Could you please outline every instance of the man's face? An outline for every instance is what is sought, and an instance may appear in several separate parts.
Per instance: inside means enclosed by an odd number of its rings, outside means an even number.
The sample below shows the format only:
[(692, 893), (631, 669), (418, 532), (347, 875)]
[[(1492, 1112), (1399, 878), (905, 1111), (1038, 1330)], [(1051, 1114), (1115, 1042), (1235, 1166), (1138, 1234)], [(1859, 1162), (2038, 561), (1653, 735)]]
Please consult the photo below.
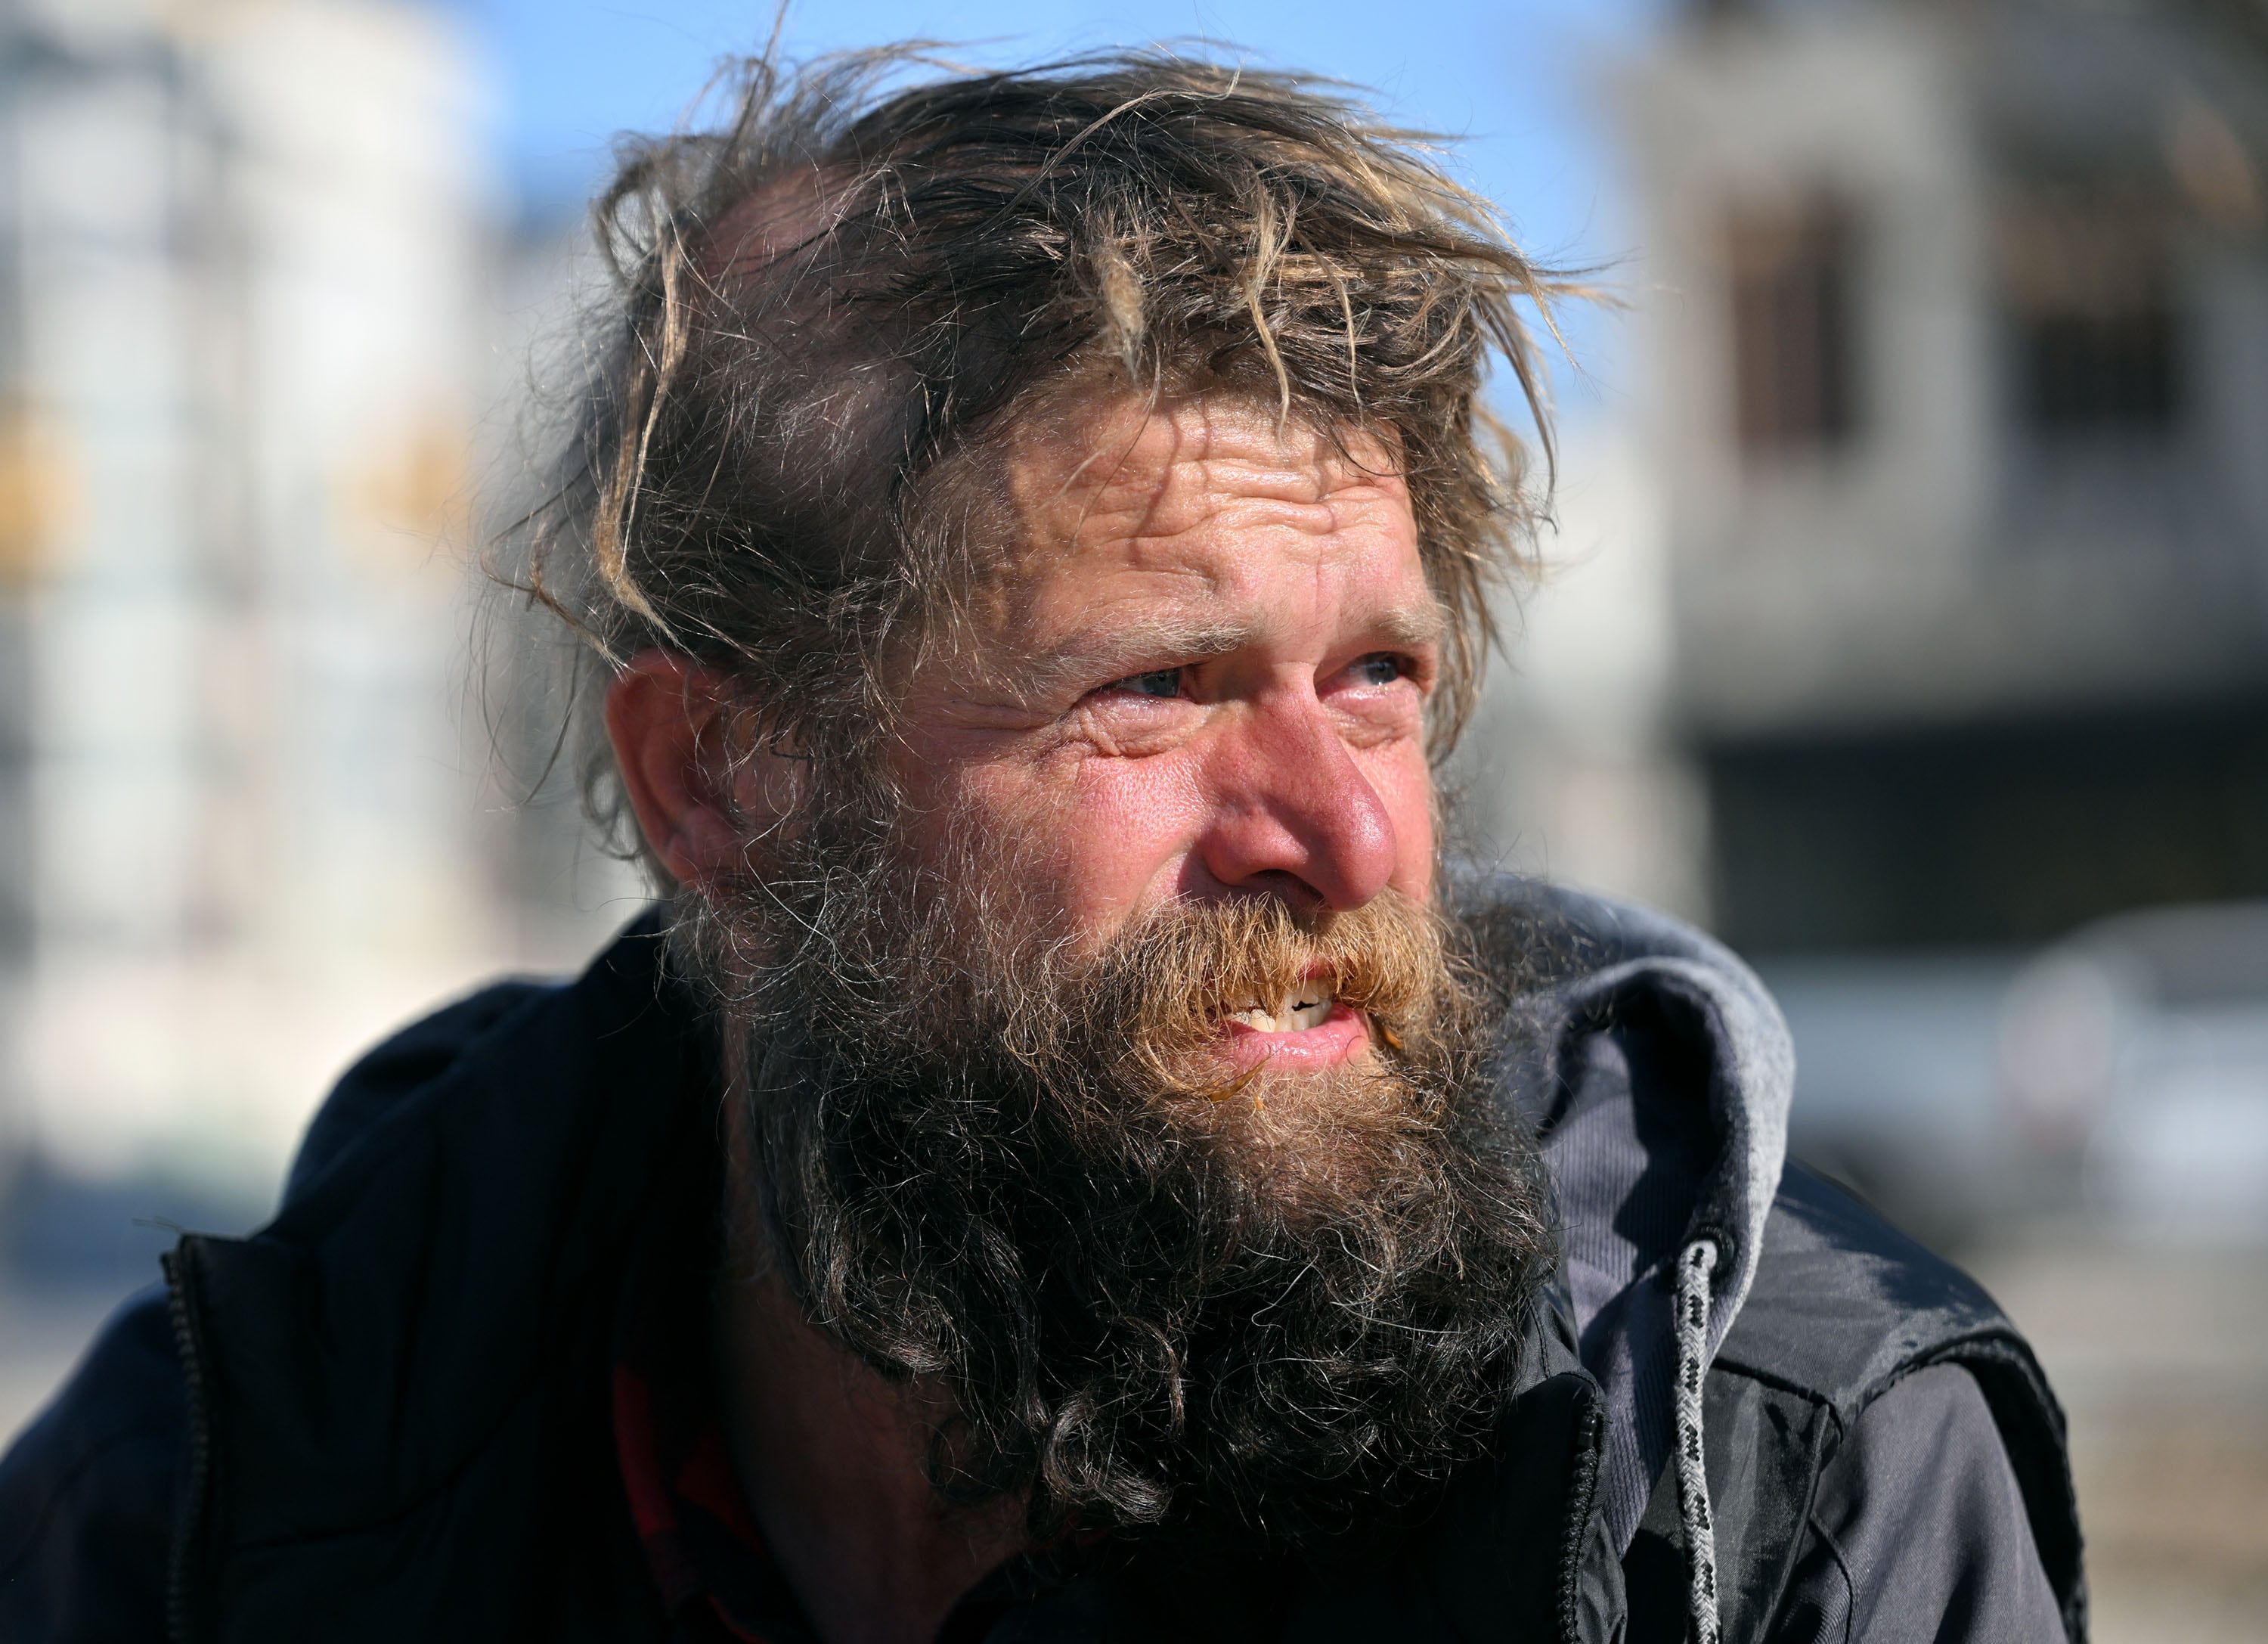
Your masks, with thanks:
[[(1344, 455), (1322, 435), (1248, 402), (1095, 394), (1025, 431), (1012, 443), (1005, 483), (1008, 541), (957, 632), (927, 652), (904, 682), (904, 732), (894, 759), (909, 808), (906, 841), (917, 853), (946, 833), (1012, 847), (1036, 905), (1059, 911), (1074, 946), (1089, 953), (1163, 904), (1273, 896), (1303, 918), (1361, 908), (1388, 888), (1418, 903), (1430, 898), (1434, 843), (1423, 709), (1437, 673), (1441, 610), (1424, 579), (1409, 497), (1387, 451), (1356, 441)], [(1298, 998), (1244, 1001), (1220, 1048), (1233, 1064), (1329, 1067), (1369, 1055), (1371, 1026), (1312, 987)]]
[(1012, 446), (972, 592), (897, 669), (894, 797), (799, 778), (803, 819), (770, 840), (765, 870), (718, 881), (700, 928), (737, 1037), (747, 1182), (808, 1316), (887, 1374), (931, 1378), (953, 1401), (952, 1445), (933, 1459), (957, 1490), (1024, 1494), (1035, 1533), (1204, 1523), (1285, 1539), (1368, 1520), (1421, 1493), (1482, 1442), (1549, 1257), (1534, 1150), (1496, 1114), (1489, 1000), (1459, 927), (1433, 910), (1432, 793), (1422, 730), (1443, 616), (1422, 574), (1409, 500), (1386, 452), (1332, 443), (1243, 404), (1097, 397), (1028, 427)]

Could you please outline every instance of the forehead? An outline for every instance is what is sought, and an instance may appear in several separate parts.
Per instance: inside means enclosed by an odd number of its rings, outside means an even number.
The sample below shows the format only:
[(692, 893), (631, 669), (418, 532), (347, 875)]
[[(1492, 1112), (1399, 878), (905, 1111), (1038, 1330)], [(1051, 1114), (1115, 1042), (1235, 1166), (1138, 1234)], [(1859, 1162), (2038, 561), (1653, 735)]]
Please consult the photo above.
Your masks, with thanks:
[(1174, 606), (1228, 614), (1378, 622), (1432, 634), (1441, 620), (1420, 564), (1410, 500), (1392, 451), (1374, 437), (1332, 436), (1300, 421), (1279, 424), (1273, 407), (1222, 395), (1157, 401), (1124, 392), (1089, 394), (1027, 422), (1010, 440), (1000, 478), (1007, 526), (983, 606), (1012, 628), (1057, 631), (1072, 620), (1108, 623), (1113, 610)]

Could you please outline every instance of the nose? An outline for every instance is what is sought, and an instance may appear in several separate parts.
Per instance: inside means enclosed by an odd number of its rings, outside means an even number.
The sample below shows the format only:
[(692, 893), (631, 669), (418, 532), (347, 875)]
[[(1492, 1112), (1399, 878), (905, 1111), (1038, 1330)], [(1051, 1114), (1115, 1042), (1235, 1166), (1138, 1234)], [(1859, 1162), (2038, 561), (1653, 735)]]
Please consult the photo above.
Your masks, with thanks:
[(1197, 855), (1207, 874), (1223, 888), (1271, 890), (1305, 910), (1346, 910), (1364, 905), (1388, 885), (1396, 866), (1398, 843), (1393, 820), (1383, 801), (1314, 698), (1258, 704), (1242, 734), (1230, 738), (1211, 763), (1211, 812), (1198, 842)]

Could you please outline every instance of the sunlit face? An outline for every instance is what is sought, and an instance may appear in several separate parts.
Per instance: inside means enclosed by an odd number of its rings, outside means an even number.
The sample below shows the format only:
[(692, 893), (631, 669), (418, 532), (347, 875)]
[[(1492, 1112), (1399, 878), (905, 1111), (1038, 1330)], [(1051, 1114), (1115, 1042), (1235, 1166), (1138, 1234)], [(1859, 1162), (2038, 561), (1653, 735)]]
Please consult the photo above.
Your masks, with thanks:
[[(1386, 451), (1356, 441), (1344, 456), (1324, 437), (1243, 400), (1174, 400), (1154, 407), (1123, 395), (1097, 397), (1017, 439), (1006, 471), (1014, 568), (985, 585), (961, 643), (938, 646), (908, 679), (897, 772), (914, 807), (913, 843), (952, 822), (968, 838), (1012, 843), (1082, 944), (1098, 947), (1132, 919), (1167, 903), (1269, 894), (1304, 914), (1358, 909), (1389, 888), (1418, 903), (1430, 896), (1433, 841), (1423, 711), (1437, 675), (1443, 613), (1423, 577), (1410, 497)], [(1331, 1066), (1367, 1051), (1371, 1027), (1319, 984), (1278, 999), (1232, 1000), (1225, 1051), (1235, 1061)]]

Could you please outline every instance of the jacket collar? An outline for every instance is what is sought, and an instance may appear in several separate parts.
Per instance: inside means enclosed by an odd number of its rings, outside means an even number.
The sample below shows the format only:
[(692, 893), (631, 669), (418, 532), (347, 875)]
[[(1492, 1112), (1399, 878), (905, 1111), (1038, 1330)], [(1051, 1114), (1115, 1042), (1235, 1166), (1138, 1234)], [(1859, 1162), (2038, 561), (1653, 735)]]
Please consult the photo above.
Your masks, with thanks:
[[(605, 1337), (626, 1250), (657, 1190), (714, 1144), (711, 1063), (690, 992), (664, 965), (659, 917), (650, 911), (572, 984), (529, 992), (422, 1084), (372, 1096), (372, 1076), (341, 1093), (360, 1101), (366, 1123), (249, 1238), (185, 1237), (167, 1264), (191, 1397), (190, 1460), (173, 1581), (177, 1633), (201, 1636), (200, 1619), (302, 1605), (332, 1591), (394, 1588), (402, 1546), (431, 1537), (436, 1557), (414, 1582), (429, 1594), (449, 1590), (452, 1557), (488, 1557), (542, 1516), (541, 1489), (565, 1487), (544, 1448), (577, 1424), (584, 1380), (603, 1405)], [(469, 1499), (484, 1491), (490, 1499), (468, 1520)]]
[(1724, 947), (1690, 927), (1649, 910), (1506, 874), (1479, 880), (1470, 890), (1481, 937), (1521, 981), (1508, 1035), (1507, 1099), (1539, 1133), (1557, 1193), (1582, 1360), (1605, 1389), (1609, 1415), (1602, 1498), (1617, 1549), (1626, 1549), (1672, 1450), (1675, 1353), (1669, 1279), (1680, 1251), (1705, 1237), (1719, 1250), (1709, 1303), (1705, 1363), (1725, 1340), (1755, 1279), (1782, 1169), (1793, 1080), (1793, 1046), (1781, 1014), (1756, 976)]

